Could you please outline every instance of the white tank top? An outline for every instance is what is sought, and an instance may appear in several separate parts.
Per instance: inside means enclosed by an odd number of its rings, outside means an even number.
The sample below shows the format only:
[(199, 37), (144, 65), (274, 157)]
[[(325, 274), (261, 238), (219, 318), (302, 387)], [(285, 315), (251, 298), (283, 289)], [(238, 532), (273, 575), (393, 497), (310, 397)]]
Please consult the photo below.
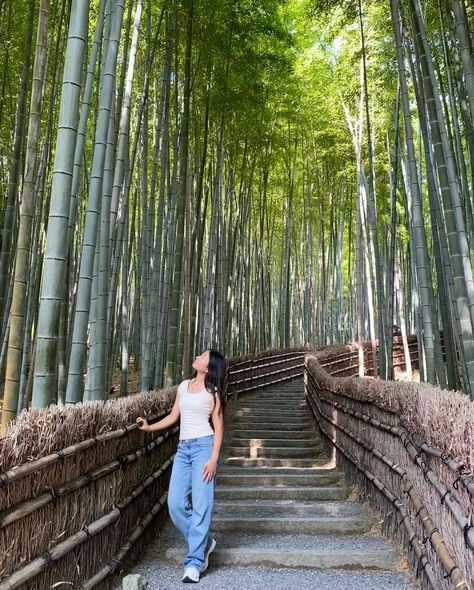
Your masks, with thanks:
[(214, 396), (204, 388), (198, 392), (189, 392), (187, 388), (190, 380), (188, 379), (181, 382), (178, 387), (178, 394), (179, 398), (178, 403), (180, 411), (180, 429), (179, 440), (194, 438), (210, 435), (214, 433), (209, 422), (209, 419), (214, 407)]

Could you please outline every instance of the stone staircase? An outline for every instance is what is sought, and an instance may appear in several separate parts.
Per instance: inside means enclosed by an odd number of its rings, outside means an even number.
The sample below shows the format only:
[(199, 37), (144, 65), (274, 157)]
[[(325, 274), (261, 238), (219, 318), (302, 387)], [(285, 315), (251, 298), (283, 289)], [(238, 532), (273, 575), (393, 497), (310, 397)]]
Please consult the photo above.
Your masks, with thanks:
[[(374, 516), (365, 504), (348, 500), (351, 490), (344, 482), (342, 474), (332, 466), (327, 445), (320, 438), (304, 395), (304, 384), (301, 380), (240, 397), (230, 408), (226, 418), (224, 460), (216, 477), (215, 500), (211, 530), (218, 543), (211, 556), (209, 569), (202, 576), (200, 583), (203, 588), (265, 587), (266, 582), (274, 590), (278, 588), (313, 588), (323, 584), (325, 588), (410, 590), (415, 587), (407, 578), (407, 574), (393, 571), (400, 568), (400, 555), (386, 540), (371, 532), (376, 521)], [(151, 547), (137, 571), (155, 575), (157, 590), (181, 587), (181, 563), (186, 551), (183, 541), (170, 521), (160, 534), (156, 547)], [(284, 572), (283, 577), (270, 583), (276, 572)]]

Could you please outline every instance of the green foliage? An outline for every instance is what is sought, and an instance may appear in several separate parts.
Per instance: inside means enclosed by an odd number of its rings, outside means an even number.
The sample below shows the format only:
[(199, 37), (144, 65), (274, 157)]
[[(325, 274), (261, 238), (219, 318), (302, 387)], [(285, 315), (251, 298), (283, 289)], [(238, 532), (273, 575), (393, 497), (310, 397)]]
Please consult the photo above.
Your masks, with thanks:
[[(356, 118), (361, 95), (360, 75), (361, 53), (360, 10), (362, 6), (366, 53), (369, 109), (373, 131), (377, 209), (379, 220), (388, 223), (390, 208), (390, 165), (397, 72), (388, 4), (370, 0), (194, 0), (191, 69), (191, 133), (190, 148), (192, 173), (198, 170), (205, 140), (205, 115), (209, 109), (204, 195), (212, 193), (220, 128), (224, 122), (224, 177), (227, 181), (231, 170), (235, 204), (241, 185), (251, 199), (251, 226), (257, 228), (265, 196), (265, 248), (270, 251), (276, 269), (281, 262), (281, 247), (287, 221), (289, 198), (292, 194), (293, 221), (292, 248), (296, 251), (303, 237), (300, 232), (311, 223), (315, 248), (324, 234), (327, 250), (337, 215), (344, 226), (343, 282), (351, 275), (353, 262), (347, 244), (354, 239), (356, 168), (353, 145), (344, 114), (343, 100)], [(188, 1), (180, 0), (166, 2), (155, 54), (151, 57), (152, 44), (164, 3), (144, 0), (135, 78), (133, 83), (130, 148), (139, 135), (137, 163), (147, 147), (150, 178), (160, 99), (167, 38), (167, 25), (172, 10), (176, 10), (175, 51), (172, 62), (168, 138), (170, 146), (168, 189), (179, 152)], [(0, 3), (1, 44), (0, 49), (0, 83), (3, 101), (0, 107), (0, 181), (3, 194), (7, 182), (18, 89), (28, 0), (5, 0)], [(84, 176), (79, 197), (78, 230), (81, 235), (97, 114), (100, 77), (96, 72), (84, 150)], [(143, 98), (145, 77), (151, 60), (148, 105), (150, 120), (147, 139), (141, 138), (142, 127), (138, 127), (138, 115)], [(439, 14), (436, 7), (425, 3), (431, 43), (437, 55), (441, 55)], [(57, 39), (66, 39), (67, 13), (60, 29), (59, 10), (70, 3), (57, 2), (51, 20), (51, 52)], [(51, 60), (45, 85), (45, 101), (49, 100), (55, 77), (60, 77), (64, 58), (64, 42), (60, 47), (57, 63)], [(143, 167), (135, 162), (132, 181), (132, 201), (139, 200)], [(94, 36), (99, 0), (92, 0), (89, 25), (89, 51)], [(367, 171), (367, 136), (363, 120), (362, 159)], [(122, 34), (118, 72), (128, 60)], [(57, 133), (57, 96), (53, 120), (52, 137)], [(134, 217), (132, 232), (139, 231), (140, 213)], [(398, 230), (400, 239), (408, 240), (403, 226)], [(42, 132), (43, 139), (48, 109), (44, 109)], [(242, 212), (236, 204), (232, 214), (238, 219)], [(52, 177), (49, 163), (45, 187)], [(119, 105), (118, 80), (115, 101)], [(269, 232), (274, 222), (273, 243)], [(401, 218), (404, 210), (398, 199)], [(106, 46), (103, 41), (101, 59)]]
[[(318, 199), (328, 200), (329, 189), (338, 185), (340, 179), (354, 178), (354, 162), (351, 142), (341, 105), (342, 98), (355, 108), (359, 97), (360, 38), (357, 0), (328, 1), (324, 0), (203, 0), (195, 3), (193, 29), (193, 68), (192, 107), (197, 143), (202, 141), (202, 128), (207, 96), (210, 92), (210, 131), (213, 136), (218, 133), (222, 112), (225, 119), (225, 148), (238, 172), (245, 145), (255, 155), (257, 171), (269, 158), (270, 170), (268, 192), (269, 216), (281, 217), (288, 187), (288, 163), (294, 144), (298, 152), (295, 179), (294, 212), (296, 217), (302, 216), (302, 193), (304, 189), (316, 191), (315, 210), (311, 214), (316, 220), (319, 210)], [(385, 6), (372, 2), (364, 5), (370, 101), (377, 132), (375, 139), (377, 178), (383, 179), (378, 188), (384, 202), (389, 198), (386, 188), (387, 160), (384, 135), (391, 125), (395, 73), (390, 26)], [(7, 31), (0, 49), (3, 65), (8, 55), (8, 68), (3, 66), (2, 74), (9, 92), (4, 93), (3, 116), (0, 134), (0, 147), (3, 160), (8, 165), (8, 146), (11, 140), (21, 63), (22, 36), (27, 12), (27, 0), (17, 2), (13, 11), (11, 0), (3, 3), (0, 15), (3, 30)], [(133, 87), (132, 122), (138, 113), (149, 46), (145, 41), (146, 27), (144, 17), (137, 61), (137, 80)], [(150, 105), (157, 104), (160, 98), (160, 78), (164, 59), (166, 24), (165, 14), (152, 70), (154, 77), (150, 85)], [(185, 3), (178, 2), (176, 41), (179, 45), (177, 86), (177, 91), (181, 93), (181, 78), (184, 59)], [(158, 25), (162, 4), (144, 2), (144, 11), (150, 7), (151, 35)], [(85, 148), (86, 163), (91, 157), (94, 118), (90, 116)], [(97, 14), (98, 0), (91, 3), (89, 45), (92, 41)], [(91, 112), (96, 113), (99, 80), (96, 76)], [(44, 97), (49, 97), (54, 70), (50, 67)], [(59, 32), (57, 14), (52, 17), (52, 40)], [(262, 175), (256, 173), (254, 182), (257, 195)], [(171, 131), (180, 121), (173, 118)], [(346, 198), (347, 213), (352, 214)], [(61, 70), (63, 54), (57, 66)], [(353, 188), (346, 182), (346, 191)], [(282, 230), (278, 220), (277, 232)]]

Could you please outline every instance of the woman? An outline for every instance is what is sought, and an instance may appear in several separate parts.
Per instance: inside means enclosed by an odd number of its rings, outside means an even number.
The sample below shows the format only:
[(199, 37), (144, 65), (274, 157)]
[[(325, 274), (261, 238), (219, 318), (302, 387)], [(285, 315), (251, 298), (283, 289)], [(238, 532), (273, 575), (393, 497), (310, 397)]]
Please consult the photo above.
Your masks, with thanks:
[(210, 349), (195, 358), (193, 363), (194, 373), (192, 378), (184, 380), (179, 384), (176, 399), (170, 415), (150, 426), (143, 417), (136, 418), (140, 429), (148, 432), (168, 428), (180, 419), (180, 430), (178, 447), (173, 464), (167, 500), (170, 517), (188, 544), (188, 552), (183, 561), (184, 569), (183, 582), (198, 582), (201, 573), (208, 567), (209, 555), (215, 548), (217, 542), (210, 535), (210, 528), (214, 496), (214, 481), (217, 468), (222, 462), (220, 452), (223, 439), (225, 399), (224, 392), (224, 382), (227, 365), (225, 357), (216, 350)]

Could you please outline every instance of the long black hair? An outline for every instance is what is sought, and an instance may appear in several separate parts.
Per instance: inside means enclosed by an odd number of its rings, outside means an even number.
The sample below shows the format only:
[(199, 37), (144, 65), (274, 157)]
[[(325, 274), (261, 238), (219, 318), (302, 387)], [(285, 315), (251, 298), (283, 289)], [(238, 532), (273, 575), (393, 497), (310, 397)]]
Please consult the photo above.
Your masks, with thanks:
[[(207, 391), (213, 394), (214, 398), (218, 395), (220, 402), (220, 412), (224, 416), (226, 401), (226, 380), (228, 363), (226, 359), (218, 350), (210, 348), (209, 351), (209, 359), (207, 372), (205, 375), (204, 384)], [(197, 377), (197, 370), (194, 370), (193, 378)]]

